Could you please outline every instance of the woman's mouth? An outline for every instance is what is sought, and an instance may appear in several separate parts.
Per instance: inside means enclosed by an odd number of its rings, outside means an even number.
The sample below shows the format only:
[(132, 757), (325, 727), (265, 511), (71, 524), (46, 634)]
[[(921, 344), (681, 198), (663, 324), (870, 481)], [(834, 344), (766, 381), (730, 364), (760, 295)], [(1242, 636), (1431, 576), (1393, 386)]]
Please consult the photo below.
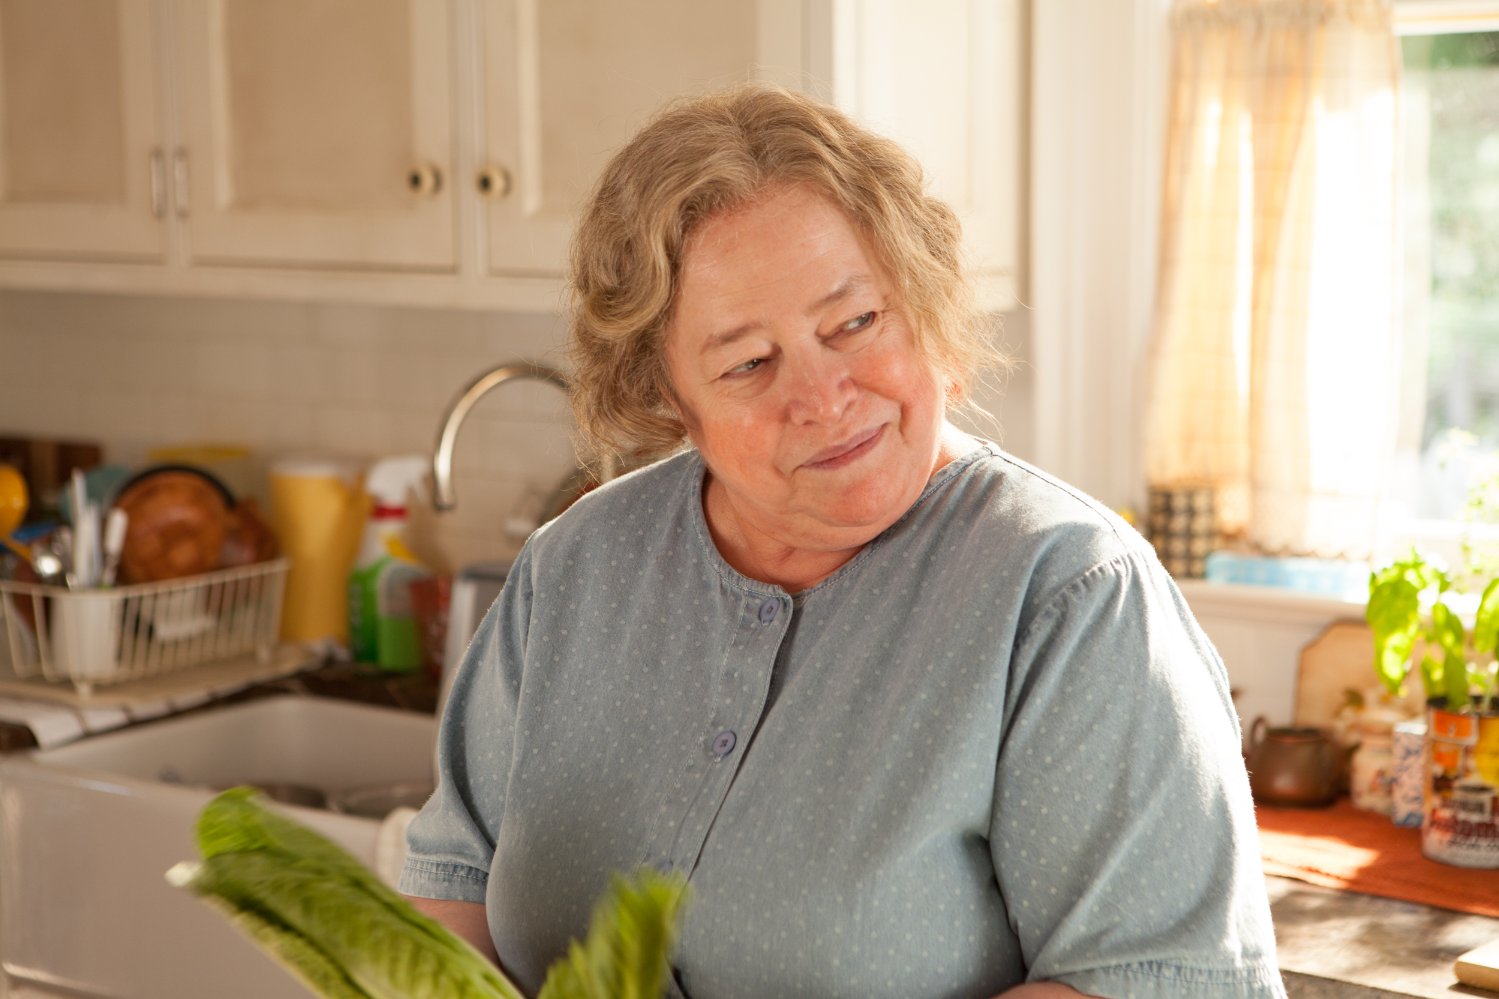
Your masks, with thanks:
[(854, 462), (875, 448), (882, 438), (886, 429), (883, 424), (872, 430), (858, 435), (851, 439), (818, 452), (805, 463), (804, 467), (818, 470), (836, 470)]

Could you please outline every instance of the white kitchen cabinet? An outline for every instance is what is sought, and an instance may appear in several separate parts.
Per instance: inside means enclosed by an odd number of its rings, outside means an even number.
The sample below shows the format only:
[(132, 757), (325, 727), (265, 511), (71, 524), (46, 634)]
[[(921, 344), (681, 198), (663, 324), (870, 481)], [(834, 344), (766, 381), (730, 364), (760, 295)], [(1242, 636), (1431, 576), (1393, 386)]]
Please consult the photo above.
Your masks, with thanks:
[(165, 151), (162, 144), (154, 52), (155, 11), (150, 0), (3, 0), (0, 4), (0, 230), (0, 255), (10, 258), (100, 260), (163, 260), (165, 252)]
[[(94, 109), (83, 134), (68, 125), (78, 103), (57, 95), (28, 109), (34, 121), (62, 123), (1, 145), (0, 284), (64, 289), (248, 295), (548, 310), (558, 306), (567, 245), (576, 211), (608, 157), (664, 99), (751, 78), (773, 79), (829, 99), (912, 149), (927, 166), (934, 190), (954, 204), (965, 222), (969, 258), (986, 304), (1004, 308), (1015, 301), (1021, 254), (1022, 0), (736, 0), (727, 4), (682, 0), (317, 0), (0, 0), (0, 111), (21, 103), (27, 86), (57, 89), (42, 58), (16, 57), (9, 27), (45, 36), (52, 49), (83, 50), (101, 82), (89, 91), (122, 94), (120, 122)], [(36, 195), (11, 177), (57, 174), (74, 160), (107, 164), (88, 175), (95, 188), (126, 191), (109, 206), (87, 185), (67, 204), (28, 205)], [(40, 28), (42, 8), (64, 12)]]
[(488, 272), (498, 274), (560, 274), (575, 215), (607, 160), (663, 102), (677, 95), (697, 93), (754, 77), (758, 61), (755, 2), (703, 3), (699, 0), (640, 0), (627, 4), (585, 0), (486, 0), (482, 5), (484, 50), (481, 64), (483, 137), (475, 187), (481, 196)]
[(175, 5), (175, 91), (182, 130), (181, 146), (173, 152), (174, 211), (182, 218), (189, 263), (304, 265), (327, 267), (454, 270), (456, 263), (453, 190), (450, 181), (455, 113), (451, 82), (449, 1), (445, 0), (181, 0)]
[[(820, 0), (803, 0), (800, 7), (801, 85), (903, 145), (921, 160), (933, 192), (951, 204), (963, 222), (967, 263), (984, 305), (998, 309), (1012, 308), (1020, 295), (1025, 221), (1022, 166), (1028, 145), (1024, 127), (1027, 80), (1024, 36), (1025, 0)], [(781, 59), (795, 58), (788, 50)]]

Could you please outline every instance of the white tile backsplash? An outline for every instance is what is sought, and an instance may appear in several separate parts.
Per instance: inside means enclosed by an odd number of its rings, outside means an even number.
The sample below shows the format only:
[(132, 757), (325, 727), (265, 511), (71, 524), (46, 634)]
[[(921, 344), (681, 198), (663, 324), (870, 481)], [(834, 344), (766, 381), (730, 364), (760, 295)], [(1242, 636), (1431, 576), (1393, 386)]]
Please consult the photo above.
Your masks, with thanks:
[[(112, 460), (143, 463), (151, 447), (207, 443), (244, 445), (252, 450), (259, 468), (281, 454), (323, 453), (368, 459), (390, 454), (431, 453), (446, 406), (476, 377), (501, 362), (523, 357), (561, 366), (563, 322), (556, 316), (345, 304), (78, 294), (0, 290), (0, 433), (97, 440)], [(520, 544), (504, 530), (513, 513), (534, 507), (574, 466), (570, 415), (562, 394), (542, 383), (521, 382), (496, 390), (479, 403), (463, 426), (454, 453), (457, 510), (412, 519), (417, 551), (442, 568), (512, 556)], [(1019, 312), (1007, 318), (998, 339), (1019, 355), (1022, 365), (1012, 377), (975, 394), (999, 423), (963, 421), (1025, 458), (1030, 450), (1029, 316)]]
[[(495, 364), (520, 357), (559, 363), (563, 322), (556, 316), (340, 304), (58, 293), (0, 290), (0, 434), (96, 440), (105, 447), (107, 459), (140, 464), (152, 447), (209, 443), (250, 447), (259, 468), (287, 453), (327, 453), (369, 459), (393, 453), (431, 453), (445, 408), (465, 385)], [(502, 525), (527, 494), (548, 490), (572, 467), (571, 421), (562, 395), (548, 386), (521, 384), (498, 389), (475, 409), (460, 435), (454, 464), (460, 506), (450, 514), (414, 517), (417, 550), (447, 570), (472, 560), (510, 557), (519, 546)]]

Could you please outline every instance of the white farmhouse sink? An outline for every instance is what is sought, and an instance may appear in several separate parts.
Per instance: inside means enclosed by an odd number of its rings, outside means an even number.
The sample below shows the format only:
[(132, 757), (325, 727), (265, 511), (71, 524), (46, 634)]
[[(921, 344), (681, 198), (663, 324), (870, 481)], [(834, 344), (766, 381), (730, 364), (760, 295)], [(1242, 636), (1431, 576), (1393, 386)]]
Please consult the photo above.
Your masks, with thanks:
[[(197, 814), (216, 789), (241, 783), (306, 785), (332, 791), (380, 783), (431, 780), (436, 720), (424, 715), (325, 699), (288, 695), (152, 723), (59, 747), (0, 758), (0, 997), (99, 996), (150, 999), (308, 996), (308, 992), (202, 902), (166, 883), (163, 874), (173, 863), (198, 856), (192, 831)], [(290, 805), (277, 805), (373, 865), (380, 821)]]

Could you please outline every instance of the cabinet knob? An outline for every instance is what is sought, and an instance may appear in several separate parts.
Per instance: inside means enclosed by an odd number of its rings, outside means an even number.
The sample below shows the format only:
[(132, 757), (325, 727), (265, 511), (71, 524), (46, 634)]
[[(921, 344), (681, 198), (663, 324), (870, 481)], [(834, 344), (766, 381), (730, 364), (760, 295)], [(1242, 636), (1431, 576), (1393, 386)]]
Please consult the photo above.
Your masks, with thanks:
[(406, 180), (409, 191), (415, 194), (426, 195), (434, 195), (442, 188), (442, 173), (436, 166), (429, 164), (424, 164), (409, 170)]
[(502, 167), (493, 166), (482, 169), (478, 174), (476, 182), (479, 193), (486, 198), (504, 198), (510, 193), (512, 186), (512, 180), (509, 171)]

